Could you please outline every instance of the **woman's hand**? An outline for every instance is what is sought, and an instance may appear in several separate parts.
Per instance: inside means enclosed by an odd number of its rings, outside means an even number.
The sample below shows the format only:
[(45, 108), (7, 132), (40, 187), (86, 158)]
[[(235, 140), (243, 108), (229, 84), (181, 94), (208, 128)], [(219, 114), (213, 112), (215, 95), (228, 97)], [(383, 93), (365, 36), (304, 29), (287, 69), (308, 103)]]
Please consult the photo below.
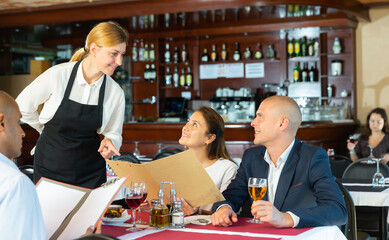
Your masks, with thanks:
[(387, 153), (382, 157), (382, 161), (386, 163), (388, 163), (389, 161), (389, 153)]
[(100, 146), (98, 150), (104, 159), (108, 159), (112, 157), (114, 155), (120, 156), (120, 154), (119, 152), (114, 146), (110, 139), (106, 138), (102, 140)]
[(92, 234), (100, 234), (101, 232), (101, 227), (102, 221), (100, 220), (97, 224), (95, 229), (93, 226), (94, 225), (89, 226), (85, 233), (81, 236), (86, 236)]
[(178, 198), (177, 200), (182, 202), (182, 208), (183, 210), (185, 215), (192, 215), (198, 212), (199, 211), (199, 207), (195, 208), (191, 207), (190, 204), (189, 204), (182, 198)]
[(347, 143), (347, 147), (349, 151), (355, 150), (354, 149), (355, 147), (358, 142), (359, 141), (355, 141), (353, 144), (348, 138)]

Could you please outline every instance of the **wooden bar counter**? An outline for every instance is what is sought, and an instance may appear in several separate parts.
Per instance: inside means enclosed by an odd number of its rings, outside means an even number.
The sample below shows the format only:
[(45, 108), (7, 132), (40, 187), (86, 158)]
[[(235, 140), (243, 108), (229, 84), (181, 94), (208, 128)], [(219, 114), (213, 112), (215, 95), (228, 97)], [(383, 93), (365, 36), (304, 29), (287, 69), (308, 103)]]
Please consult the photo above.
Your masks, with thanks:
[[(169, 145), (175, 145), (179, 146), (178, 141), (181, 135), (181, 130), (185, 123), (125, 123), (123, 127), (123, 144), (120, 151), (132, 152), (134, 149), (134, 141), (138, 141), (138, 148), (141, 154), (150, 157), (154, 156), (157, 152), (159, 147), (163, 147)], [(357, 130), (357, 126), (354, 122), (340, 123), (329, 122), (303, 122), (297, 133), (297, 137), (301, 140), (311, 144), (323, 147), (324, 149), (333, 148), (336, 154), (340, 154), (347, 155), (346, 141), (349, 135), (353, 133)], [(225, 139), (230, 155), (234, 158), (241, 158), (245, 149), (253, 146), (254, 132), (249, 123), (227, 123), (225, 126)], [(31, 149), (34, 147), (39, 136), (39, 134), (27, 124), (22, 124), (22, 127), (26, 134), (23, 144), (22, 154), (18, 159), (18, 165), (33, 164), (33, 158), (30, 154)]]

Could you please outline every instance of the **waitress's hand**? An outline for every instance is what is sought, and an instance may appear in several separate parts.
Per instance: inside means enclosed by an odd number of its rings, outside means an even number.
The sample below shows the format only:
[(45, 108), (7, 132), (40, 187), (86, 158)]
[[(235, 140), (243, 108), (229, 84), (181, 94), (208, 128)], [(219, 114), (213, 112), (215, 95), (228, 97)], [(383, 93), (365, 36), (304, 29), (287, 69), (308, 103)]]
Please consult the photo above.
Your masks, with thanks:
[(114, 146), (110, 139), (106, 138), (102, 140), (100, 146), (98, 150), (104, 159), (109, 159), (114, 155), (120, 156), (121, 155), (119, 152)]
[(199, 211), (199, 207), (195, 208), (191, 207), (192, 206), (188, 203), (182, 198), (180, 198), (176, 199), (182, 202), (182, 208), (183, 210), (185, 215), (192, 215), (198, 212)]

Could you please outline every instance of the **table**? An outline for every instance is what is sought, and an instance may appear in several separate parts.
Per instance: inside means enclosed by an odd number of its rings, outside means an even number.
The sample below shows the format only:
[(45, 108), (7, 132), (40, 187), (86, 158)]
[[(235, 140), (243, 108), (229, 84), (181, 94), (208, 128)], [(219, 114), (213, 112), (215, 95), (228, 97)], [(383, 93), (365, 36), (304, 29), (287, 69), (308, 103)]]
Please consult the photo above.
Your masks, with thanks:
[(341, 181), (344, 186), (348, 189), (353, 200), (355, 206), (362, 206), (377, 207), (380, 209), (380, 213), (378, 217), (380, 229), (380, 239), (387, 239), (387, 233), (388, 229), (387, 224), (388, 213), (389, 201), (389, 189), (387, 185), (385, 188), (372, 188), (371, 180), (351, 179), (342, 179)]
[[(124, 240), (128, 239), (151, 240), (167, 239), (170, 240), (190, 240), (194, 239), (211, 240), (228, 240), (243, 239), (268, 240), (281, 239), (285, 240), (316, 239), (326, 239), (347, 240), (337, 226), (330, 226), (311, 228), (305, 228), (301, 229), (289, 228), (280, 229), (272, 227), (270, 224), (256, 224), (247, 222), (248, 218), (239, 218), (238, 222), (227, 228), (221, 227), (215, 227), (211, 225), (207, 225), (203, 226), (191, 224), (187, 224), (184, 229), (167, 229), (163, 230), (147, 229), (139, 232), (131, 233), (125, 231), (129, 224), (125, 224), (126, 227), (102, 225), (102, 233), (117, 237)], [(145, 212), (141, 214), (143, 220), (147, 221)]]

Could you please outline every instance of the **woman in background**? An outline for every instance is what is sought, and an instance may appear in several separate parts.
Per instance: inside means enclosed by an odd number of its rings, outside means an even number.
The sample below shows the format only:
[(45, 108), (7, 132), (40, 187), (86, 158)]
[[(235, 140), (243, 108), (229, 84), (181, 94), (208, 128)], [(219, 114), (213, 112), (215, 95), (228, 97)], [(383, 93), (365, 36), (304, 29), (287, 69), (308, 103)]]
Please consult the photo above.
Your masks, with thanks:
[(366, 124), (360, 137), (357, 142), (353, 142), (347, 139), (347, 147), (350, 152), (350, 157), (353, 162), (360, 158), (364, 158), (369, 157), (370, 153), (370, 148), (368, 147), (372, 145), (374, 157), (379, 158), (383, 158), (384, 163), (389, 161), (389, 143), (388, 120), (386, 112), (383, 108), (375, 108), (369, 113), (367, 117)]
[[(193, 113), (182, 130), (182, 135), (179, 141), (179, 143), (186, 146), (191, 149), (206, 171), (220, 191), (223, 192), (231, 181), (235, 176), (237, 170), (237, 166), (230, 157), (227, 151), (224, 139), (224, 122), (221, 116), (211, 108), (206, 106), (201, 106), (198, 110)], [(211, 210), (212, 204), (206, 205), (199, 208), (193, 208), (183, 199), (181, 199), (185, 215), (200, 214), (211, 214)]]
[[(117, 83), (110, 77), (118, 66), (122, 65), (122, 59), (128, 45), (128, 32), (115, 22), (103, 22), (96, 25), (88, 34), (84, 48), (78, 50), (73, 56), (70, 62), (53, 66), (38, 77), (28, 86), (21, 93), (16, 100), (22, 114), (22, 121), (27, 123), (38, 131), (40, 135), (36, 145), (34, 159), (34, 180), (35, 184), (42, 176), (48, 178), (67, 183), (88, 188), (96, 188), (106, 181), (106, 165), (104, 158), (109, 158), (115, 154), (120, 155), (118, 151), (121, 145), (125, 103), (123, 91)], [(38, 107), (44, 103), (42, 111), (38, 114)], [(100, 134), (104, 135), (104, 139), (100, 141)]]

